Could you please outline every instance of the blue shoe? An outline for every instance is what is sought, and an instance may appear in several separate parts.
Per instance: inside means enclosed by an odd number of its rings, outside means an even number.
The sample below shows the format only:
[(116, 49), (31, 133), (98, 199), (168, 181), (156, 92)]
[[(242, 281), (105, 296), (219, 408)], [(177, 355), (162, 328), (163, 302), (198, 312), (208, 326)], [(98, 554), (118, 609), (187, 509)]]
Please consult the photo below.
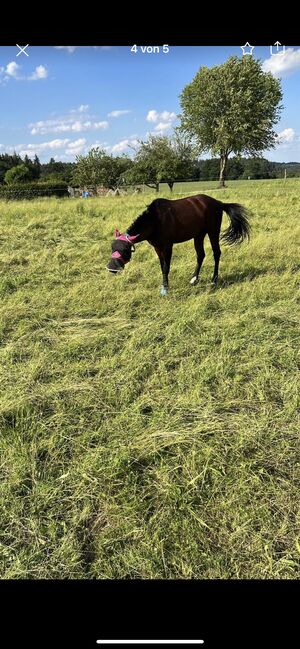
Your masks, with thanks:
[(162, 296), (166, 296), (167, 294), (167, 290), (163, 285), (160, 290), (160, 295)]

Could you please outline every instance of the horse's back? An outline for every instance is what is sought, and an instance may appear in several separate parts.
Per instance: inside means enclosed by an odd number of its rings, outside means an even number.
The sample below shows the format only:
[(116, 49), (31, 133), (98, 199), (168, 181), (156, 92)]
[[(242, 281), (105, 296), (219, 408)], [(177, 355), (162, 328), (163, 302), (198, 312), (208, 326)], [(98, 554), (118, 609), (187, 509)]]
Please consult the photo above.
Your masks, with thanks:
[(203, 194), (198, 194), (194, 196), (185, 197), (177, 199), (172, 199), (158, 198), (151, 202), (151, 208), (152, 206), (159, 210), (161, 208), (180, 210), (192, 206), (196, 209), (200, 209), (202, 210), (214, 208), (219, 210), (223, 204), (216, 199), (210, 196)]
[(205, 194), (198, 194), (196, 195), (182, 198), (174, 200), (168, 202), (178, 203), (178, 205), (183, 206), (189, 204), (193, 204), (197, 207), (201, 207), (202, 209), (209, 208), (213, 207), (220, 208), (221, 204), (218, 200), (212, 197)]
[(172, 200), (160, 198), (154, 200), (151, 205), (152, 210), (155, 214), (157, 221), (157, 235), (158, 239), (175, 243), (179, 243), (197, 237), (208, 232), (212, 220), (213, 222), (220, 220), (222, 213), (222, 204), (215, 199), (204, 194)]

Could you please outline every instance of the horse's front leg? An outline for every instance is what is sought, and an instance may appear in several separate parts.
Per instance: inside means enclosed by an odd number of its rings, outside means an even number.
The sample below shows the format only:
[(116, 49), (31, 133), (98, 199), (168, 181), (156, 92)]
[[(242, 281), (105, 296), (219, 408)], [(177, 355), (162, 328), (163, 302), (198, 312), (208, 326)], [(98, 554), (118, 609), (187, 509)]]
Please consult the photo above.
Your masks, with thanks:
[(160, 292), (161, 296), (167, 295), (168, 289), (168, 277), (169, 273), (172, 254), (172, 245), (167, 247), (162, 250), (156, 247), (155, 249), (159, 258), (162, 272), (163, 280), (163, 284), (161, 287)]

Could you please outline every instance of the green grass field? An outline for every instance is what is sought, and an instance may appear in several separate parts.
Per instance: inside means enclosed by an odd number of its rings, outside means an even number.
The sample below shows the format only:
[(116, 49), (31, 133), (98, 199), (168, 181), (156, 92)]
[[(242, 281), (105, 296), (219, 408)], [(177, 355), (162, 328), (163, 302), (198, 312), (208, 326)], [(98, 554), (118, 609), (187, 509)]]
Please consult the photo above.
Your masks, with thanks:
[[(240, 190), (244, 189), (247, 194), (249, 190), (252, 191), (260, 187), (272, 189), (272, 192), (284, 187), (289, 188), (293, 186), (295, 190), (300, 188), (300, 178), (290, 179), (285, 180), (283, 177), (282, 179), (256, 180), (230, 180), (226, 181), (226, 185), (227, 189), (234, 189), (234, 191), (238, 188)], [(174, 183), (173, 191), (174, 197), (177, 193), (186, 195), (196, 193), (202, 193), (215, 190), (218, 190), (216, 197), (219, 193), (219, 180), (208, 180), (206, 181), (187, 181)], [(160, 192), (170, 198), (170, 189), (166, 183), (160, 183)], [(151, 193), (155, 198), (155, 189), (154, 189), (142, 184), (141, 188), (144, 193)], [(134, 191), (135, 187), (133, 186), (127, 188), (129, 193)]]
[[(299, 246), (300, 180), (230, 183), (227, 189), (208, 192), (226, 202), (240, 202), (252, 210), (252, 240), (236, 248), (222, 246), (219, 288), (212, 290), (210, 282), (214, 262), (208, 241), (199, 286), (188, 284), (196, 263), (192, 241), (174, 247), (168, 298), (159, 297), (161, 278), (159, 262), (153, 249), (146, 242), (139, 245), (123, 275), (111, 276), (106, 269), (115, 226), (123, 231), (144, 208), (147, 200), (143, 195), (84, 200), (58, 199), (0, 203), (0, 443), (1, 447), (0, 556), (2, 579), (106, 578), (177, 579), (291, 579), (299, 577), (300, 553), (299, 479), (300, 475), (299, 420), (297, 416), (299, 353)], [(228, 224), (227, 215), (223, 213), (223, 230)]]

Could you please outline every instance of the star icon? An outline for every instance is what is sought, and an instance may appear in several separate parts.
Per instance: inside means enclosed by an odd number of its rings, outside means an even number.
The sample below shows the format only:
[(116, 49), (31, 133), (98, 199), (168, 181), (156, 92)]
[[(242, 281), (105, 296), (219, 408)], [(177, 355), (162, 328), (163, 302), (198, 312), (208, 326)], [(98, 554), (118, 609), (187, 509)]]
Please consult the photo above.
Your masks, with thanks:
[(252, 55), (252, 52), (254, 48), (254, 46), (252, 46), (248, 43), (250, 42), (245, 42), (247, 43), (243, 46), (241, 46), (241, 48), (243, 51), (243, 56), (246, 55)]

